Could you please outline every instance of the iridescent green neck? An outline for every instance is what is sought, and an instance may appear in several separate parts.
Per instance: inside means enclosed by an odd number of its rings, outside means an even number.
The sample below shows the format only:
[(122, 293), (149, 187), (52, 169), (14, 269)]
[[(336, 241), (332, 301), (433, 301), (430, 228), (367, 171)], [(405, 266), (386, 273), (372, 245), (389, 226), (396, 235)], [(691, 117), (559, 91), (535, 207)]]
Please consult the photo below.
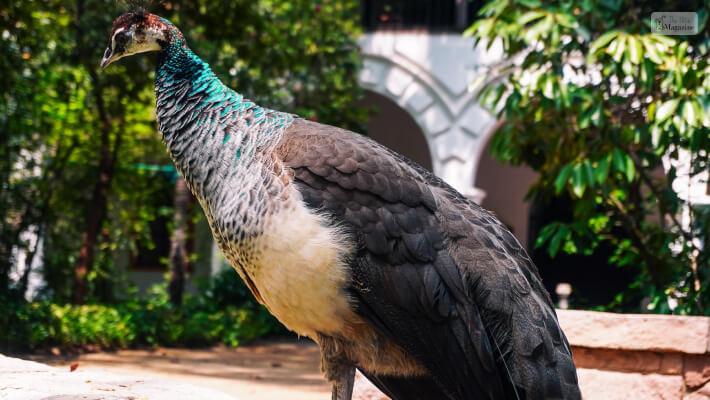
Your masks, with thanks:
[[(169, 27), (171, 36), (168, 43), (164, 45), (159, 58), (155, 77), (157, 113), (161, 131), (166, 139), (172, 137), (194, 138), (201, 130), (207, 130), (212, 134), (218, 132), (232, 132), (226, 126), (234, 127), (243, 123), (245, 129), (257, 135), (257, 142), (268, 142), (294, 119), (291, 115), (263, 108), (248, 100), (222, 83), (203, 60), (189, 49), (183, 36), (175, 26), (166, 21)], [(231, 133), (227, 133), (223, 141), (230, 140)], [(245, 139), (240, 135), (239, 141)], [(243, 152), (239, 151), (237, 157)]]
[(207, 64), (188, 47), (184, 37), (180, 31), (167, 20), (162, 20), (169, 25), (171, 37), (169, 42), (164, 47), (159, 57), (156, 73), (156, 86), (170, 86), (180, 80), (193, 80), (205, 75), (214, 76), (208, 64)]
[[(190, 95), (198, 94), (203, 98), (199, 108), (206, 107), (224, 106), (240, 110), (250, 109), (257, 106), (223, 84), (206, 63), (187, 46), (185, 39), (181, 32), (167, 20), (162, 20), (169, 25), (171, 38), (169, 42), (164, 46), (159, 58), (155, 77), (156, 93), (172, 94), (176, 85), (185, 82), (189, 83), (191, 87)], [(257, 115), (262, 113), (256, 111)]]

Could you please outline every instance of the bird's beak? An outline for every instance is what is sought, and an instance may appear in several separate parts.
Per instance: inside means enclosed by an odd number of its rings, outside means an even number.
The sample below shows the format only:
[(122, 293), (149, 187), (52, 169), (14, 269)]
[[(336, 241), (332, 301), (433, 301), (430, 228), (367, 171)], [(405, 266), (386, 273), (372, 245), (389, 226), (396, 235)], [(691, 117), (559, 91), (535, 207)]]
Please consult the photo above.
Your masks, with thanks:
[(112, 53), (112, 50), (110, 46), (106, 49), (106, 50), (100, 64), (101, 69), (105, 69), (111, 63), (119, 58)]
[(101, 69), (104, 69), (115, 60), (111, 59), (113, 58), (108, 58), (104, 57), (101, 62), (100, 65)]

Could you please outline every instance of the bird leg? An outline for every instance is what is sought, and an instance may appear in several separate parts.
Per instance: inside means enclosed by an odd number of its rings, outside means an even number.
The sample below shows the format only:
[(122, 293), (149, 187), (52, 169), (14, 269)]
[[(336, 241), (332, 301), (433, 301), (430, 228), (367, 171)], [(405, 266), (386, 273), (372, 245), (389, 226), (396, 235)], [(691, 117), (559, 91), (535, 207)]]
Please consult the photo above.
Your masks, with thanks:
[(332, 400), (351, 400), (354, 384), (355, 370), (354, 366), (340, 368), (341, 372), (340, 376), (336, 380), (333, 385), (332, 394)]
[(355, 367), (348, 357), (345, 350), (345, 345), (342, 340), (332, 337), (319, 334), (316, 340), (320, 346), (321, 356), (321, 368), (327, 380), (333, 384), (332, 395), (332, 400), (351, 400), (354, 383)]

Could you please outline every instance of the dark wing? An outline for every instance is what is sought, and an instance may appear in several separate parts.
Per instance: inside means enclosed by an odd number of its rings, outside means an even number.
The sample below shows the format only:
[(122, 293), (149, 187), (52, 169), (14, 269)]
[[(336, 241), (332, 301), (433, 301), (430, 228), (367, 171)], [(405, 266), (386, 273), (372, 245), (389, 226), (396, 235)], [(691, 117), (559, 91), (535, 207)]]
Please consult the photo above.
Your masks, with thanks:
[[(296, 184), (308, 206), (324, 211), (350, 230), (357, 243), (356, 255), (351, 262), (353, 284), (349, 289), (354, 299), (356, 310), (382, 334), (386, 335), (415, 357), (430, 371), (432, 379), (449, 398), (461, 399), (542, 398), (579, 398), (576, 374), (569, 346), (559, 327), (553, 306), (530, 259), (510, 232), (490, 214), (417, 165), (363, 136), (345, 130), (297, 119), (285, 132), (277, 150), (284, 163), (294, 171)], [(372, 377), (383, 386), (387, 386), (388, 377)], [(397, 397), (397, 389), (390, 384), (386, 391)]]

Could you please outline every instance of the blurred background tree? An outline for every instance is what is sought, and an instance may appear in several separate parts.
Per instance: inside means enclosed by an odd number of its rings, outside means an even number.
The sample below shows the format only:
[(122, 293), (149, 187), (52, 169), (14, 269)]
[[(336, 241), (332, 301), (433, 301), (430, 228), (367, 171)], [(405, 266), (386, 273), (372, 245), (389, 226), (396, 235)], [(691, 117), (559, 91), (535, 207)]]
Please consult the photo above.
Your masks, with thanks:
[[(561, 252), (572, 254), (591, 254), (603, 248), (610, 249), (609, 263), (633, 271), (634, 282), (605, 308), (638, 312), (644, 298), (647, 310), (661, 313), (710, 314), (710, 211), (707, 205), (696, 204), (682, 184), (708, 174), (710, 147), (710, 70), (708, 66), (710, 39), (707, 28), (708, 6), (706, 2), (653, 1), (625, 2), (620, 0), (547, 2), (538, 0), (491, 1), (481, 9), (481, 17), (466, 33), (485, 45), (502, 45), (504, 60), (472, 84), (483, 100), (503, 121), (490, 146), (495, 156), (506, 163), (530, 165), (540, 176), (530, 189), (529, 196), (544, 202), (567, 195), (573, 202), (573, 220), (554, 222), (542, 228), (536, 246), (544, 246), (552, 257)], [(669, 37), (650, 32), (652, 11), (697, 11), (700, 25), (698, 35)]]
[[(116, 271), (116, 254), (123, 251), (134, 255), (139, 247), (154, 247), (150, 226), (158, 217), (172, 214), (172, 208), (159, 205), (154, 199), (174, 191), (169, 181), (149, 179), (162, 173), (174, 178), (174, 172), (157, 132), (154, 111), (153, 79), (154, 56), (132, 57), (101, 72), (98, 67), (113, 19), (128, 9), (128, 5), (112, 0), (44, 0), (29, 2), (11, 0), (0, 5), (0, 145), (0, 298), (24, 298), (31, 266), (38, 263), (46, 285), (42, 294), (56, 302), (115, 301), (114, 285), (123, 279)], [(305, 117), (362, 131), (365, 111), (352, 105), (361, 96), (356, 77), (360, 61), (355, 40), (359, 34), (358, 1), (325, 2), (319, 5), (307, 0), (286, 2), (268, 0), (224, 2), (203, 0), (181, 3), (166, 1), (148, 8), (180, 25), (192, 48), (206, 60), (225, 83), (264, 106), (300, 114)], [(18, 253), (25, 254), (23, 265), (18, 265)]]

